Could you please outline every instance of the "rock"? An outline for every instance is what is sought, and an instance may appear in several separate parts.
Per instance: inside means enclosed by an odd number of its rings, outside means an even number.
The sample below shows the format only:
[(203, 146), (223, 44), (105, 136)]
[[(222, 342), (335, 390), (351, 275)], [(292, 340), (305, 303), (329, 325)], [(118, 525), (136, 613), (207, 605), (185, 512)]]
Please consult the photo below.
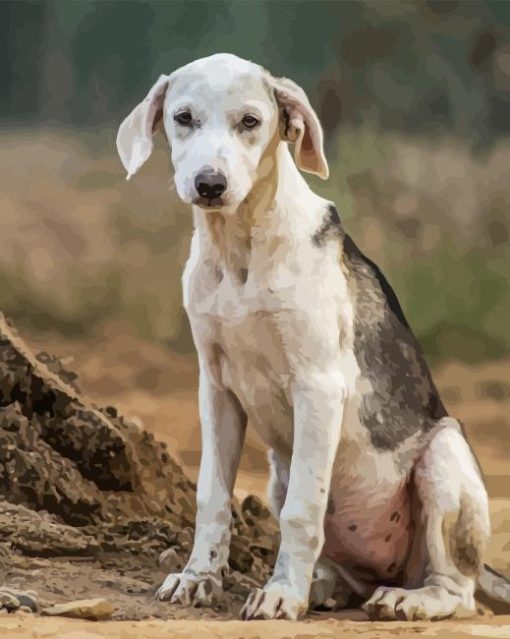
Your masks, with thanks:
[(260, 582), (251, 578), (244, 574), (234, 570), (224, 577), (224, 588), (233, 594), (239, 595), (241, 597), (246, 597), (250, 591), (261, 586)]
[(114, 611), (114, 606), (107, 600), (100, 597), (95, 599), (90, 599), (78, 600), (52, 606), (42, 610), (41, 614), (45, 616), (61, 616), (81, 619), (96, 620), (105, 620), (110, 619)]
[(180, 532), (179, 537), (180, 546), (187, 550), (192, 545), (194, 537), (194, 533), (192, 528), (186, 527)]
[(0, 590), (0, 606), (5, 609), (9, 611), (15, 610), (21, 606), (19, 599), (9, 592)]
[(250, 549), (262, 549), (268, 551), (272, 551), (274, 547), (274, 539), (267, 535), (262, 534), (252, 541), (250, 543)]
[(244, 518), (250, 518), (250, 516), (255, 519), (264, 520), (269, 519), (271, 516), (269, 509), (267, 508), (257, 496), (253, 495), (246, 496), (241, 505), (241, 511)]
[(30, 607), (26, 606), (22, 605), (24, 606), (20, 606), (16, 611), (16, 614), (21, 614), (26, 615), (31, 614), (34, 612), (33, 611)]
[(240, 572), (248, 572), (252, 565), (254, 558), (252, 554), (249, 550), (247, 544), (242, 542), (244, 541), (238, 537), (234, 537), (231, 542), (229, 562), (231, 568)]
[(178, 553), (179, 549), (180, 548), (172, 547), (164, 551), (160, 554), (158, 562), (160, 567), (169, 572), (179, 572), (182, 568), (184, 563), (183, 558), (182, 552)]
[[(33, 591), (21, 591), (4, 587), (0, 587), (0, 601), (4, 607), (9, 609), (9, 606), (4, 603), (2, 598), (4, 597), (13, 599), (14, 606), (10, 609), (28, 608), (32, 612), (37, 612), (37, 605), (36, 600), (37, 594)], [(14, 603), (17, 602), (17, 605)]]
[(59, 523), (50, 516), (35, 512), (21, 505), (16, 505), (0, 500), (0, 541), (9, 541), (12, 548), (20, 551), (27, 555), (45, 557), (69, 555), (73, 556), (90, 555), (95, 556), (99, 548), (97, 541), (91, 536), (87, 535), (79, 529)]

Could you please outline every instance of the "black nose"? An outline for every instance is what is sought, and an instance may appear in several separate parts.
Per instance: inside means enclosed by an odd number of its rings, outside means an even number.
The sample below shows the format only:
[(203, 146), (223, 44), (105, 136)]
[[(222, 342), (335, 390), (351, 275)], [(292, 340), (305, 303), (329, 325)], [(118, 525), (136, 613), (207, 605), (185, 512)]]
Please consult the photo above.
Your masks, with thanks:
[(220, 197), (224, 192), (226, 190), (227, 184), (226, 178), (223, 173), (212, 170), (205, 170), (199, 173), (195, 179), (195, 186), (196, 190), (200, 196), (210, 200)]

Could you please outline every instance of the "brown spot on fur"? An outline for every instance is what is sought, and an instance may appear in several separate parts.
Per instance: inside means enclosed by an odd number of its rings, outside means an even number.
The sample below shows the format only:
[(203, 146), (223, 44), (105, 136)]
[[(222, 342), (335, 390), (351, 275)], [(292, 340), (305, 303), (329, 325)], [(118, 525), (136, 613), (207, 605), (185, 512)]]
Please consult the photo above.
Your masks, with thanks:
[(355, 531), (357, 529), (357, 525), (355, 524), (351, 524), (353, 525), (348, 526), (348, 529), (351, 531)]
[(390, 517), (390, 521), (397, 523), (400, 519), (400, 513), (397, 511), (393, 511)]
[(385, 537), (385, 541), (384, 539), (385, 542), (389, 542), (391, 538), (391, 536), (393, 535), (389, 534)]
[(456, 512), (447, 513), (443, 519), (442, 528), (443, 537), (445, 544), (450, 551), (452, 559), (459, 570), (463, 575), (470, 577), (476, 575), (481, 564), (481, 548), (482, 544), (481, 539), (482, 534), (478, 525), (477, 516), (472, 507), (466, 499), (461, 502), (460, 513)]
[(328, 500), (327, 509), (327, 514), (332, 515), (335, 513), (335, 506), (333, 500), (329, 499), (331, 500)]
[(396, 566), (396, 562), (392, 562), (388, 568), (389, 573), (390, 572), (393, 572), (395, 570)]
[(454, 560), (459, 569), (464, 575), (469, 576), (477, 574), (479, 566), (481, 562), (477, 546), (473, 543), (468, 543), (462, 546), (459, 540), (457, 544), (456, 554)]

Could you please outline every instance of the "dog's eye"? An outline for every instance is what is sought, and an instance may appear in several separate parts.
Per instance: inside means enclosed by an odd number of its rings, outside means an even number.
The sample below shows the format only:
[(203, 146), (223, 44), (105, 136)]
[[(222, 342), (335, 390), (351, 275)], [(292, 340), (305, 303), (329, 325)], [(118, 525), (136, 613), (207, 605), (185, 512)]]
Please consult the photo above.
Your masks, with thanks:
[(192, 123), (192, 117), (190, 112), (186, 111), (182, 111), (174, 115), (174, 121), (178, 124), (182, 126), (190, 126)]
[(253, 116), (249, 115), (245, 115), (242, 120), (242, 123), (244, 127), (248, 129), (252, 129), (256, 127), (260, 122), (258, 119)]

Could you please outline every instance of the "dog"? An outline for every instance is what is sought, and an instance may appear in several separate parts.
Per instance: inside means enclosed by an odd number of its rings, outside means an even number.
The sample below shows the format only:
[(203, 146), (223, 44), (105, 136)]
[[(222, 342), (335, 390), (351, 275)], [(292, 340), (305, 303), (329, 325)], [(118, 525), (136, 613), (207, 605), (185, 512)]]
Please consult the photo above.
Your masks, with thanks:
[[(250, 594), (240, 614), (245, 619), (297, 618), (311, 605), (320, 605), (334, 596), (340, 606), (359, 600), (372, 619), (436, 619), (474, 614), (477, 585), (501, 601), (510, 602), (510, 583), (483, 565), (481, 557), (490, 534), (488, 499), (480, 469), (458, 421), (448, 415), (436, 389), (420, 347), (407, 322), (395, 294), (378, 267), (361, 252), (345, 230), (334, 204), (313, 193), (299, 170), (328, 178), (321, 124), (304, 91), (290, 79), (276, 78), (260, 66), (230, 54), (217, 54), (193, 62), (157, 80), (146, 97), (119, 126), (117, 150), (130, 179), (151, 155), (154, 132), (162, 126), (169, 142), (178, 196), (193, 208), (194, 232), (183, 278), (184, 301), (199, 359), (199, 402), (203, 450), (197, 489), (196, 531), (193, 549), (184, 571), (168, 576), (155, 596), (173, 603), (208, 605), (221, 596), (223, 572), (228, 565), (232, 494), (248, 419), (270, 449), (270, 503), (280, 525), (281, 542), (273, 574), (268, 583)], [(288, 147), (294, 144), (294, 160)]]

